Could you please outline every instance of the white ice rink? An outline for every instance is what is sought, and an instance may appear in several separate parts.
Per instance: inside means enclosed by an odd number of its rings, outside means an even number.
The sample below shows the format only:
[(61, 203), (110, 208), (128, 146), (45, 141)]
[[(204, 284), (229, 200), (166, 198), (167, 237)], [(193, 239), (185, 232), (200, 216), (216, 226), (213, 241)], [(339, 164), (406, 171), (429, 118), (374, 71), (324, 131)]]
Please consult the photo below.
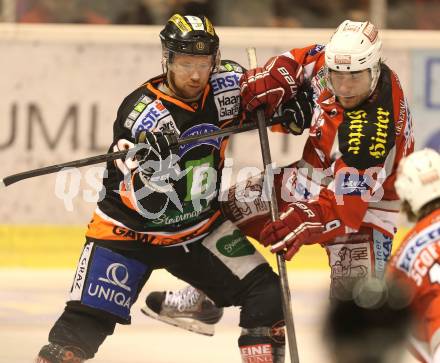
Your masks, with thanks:
[[(132, 309), (132, 326), (117, 326), (114, 335), (106, 340), (93, 361), (97, 363), (201, 363), (207, 362), (212, 363), (241, 362), (237, 346), (237, 338), (240, 332), (238, 326), (238, 308), (227, 308), (223, 318), (216, 328), (215, 337), (208, 337), (188, 332), (145, 317), (140, 311), (144, 296), (150, 291), (182, 287), (183, 283), (175, 279), (165, 271), (160, 270), (153, 273), (139, 299)], [(64, 303), (74, 270), (3, 269), (0, 273), (0, 363), (30, 363), (40, 347), (46, 343), (48, 331), (64, 307)], [(326, 308), (328, 279), (326, 271), (295, 271), (289, 272), (289, 280), (291, 287), (294, 318), (301, 363), (323, 363), (328, 362), (320, 337), (321, 317)], [(417, 362), (412, 358), (407, 356), (403, 363)]]

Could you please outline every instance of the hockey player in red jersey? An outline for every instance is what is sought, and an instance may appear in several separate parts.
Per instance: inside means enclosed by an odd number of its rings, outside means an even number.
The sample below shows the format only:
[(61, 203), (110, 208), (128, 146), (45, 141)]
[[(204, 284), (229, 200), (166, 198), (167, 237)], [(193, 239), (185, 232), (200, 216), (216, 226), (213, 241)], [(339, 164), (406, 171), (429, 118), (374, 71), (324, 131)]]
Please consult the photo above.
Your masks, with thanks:
[(422, 149), (403, 159), (399, 165), (396, 183), (396, 190), (403, 203), (403, 209), (410, 220), (416, 221), (416, 225), (407, 233), (398, 250), (390, 261), (387, 277), (393, 281), (397, 281), (401, 286), (408, 289), (412, 300), (411, 305), (415, 315), (415, 326), (412, 334), (411, 345), (414, 355), (422, 362), (440, 363), (440, 357), (440, 154), (432, 149)]
[(303, 124), (292, 123), (290, 129), (295, 135), (309, 127), (309, 136), (304, 149), (302, 159), (283, 172), (279, 196), (280, 202), (280, 220), (268, 221), (261, 232), (259, 241), (274, 252), (284, 251), (286, 259), (290, 260), (303, 244), (319, 243), (326, 249), (331, 269), (331, 294), (342, 295), (350, 291), (351, 284), (358, 279), (369, 276), (382, 277), (390, 254), (400, 204), (394, 188), (397, 165), (402, 157), (413, 151), (412, 121), (407, 102), (397, 76), (382, 60), (381, 50), (382, 46), (378, 31), (372, 23), (345, 20), (337, 29), (326, 46), (314, 45), (290, 51), (270, 59), (265, 66), (247, 71), (241, 79), (242, 106), (249, 112), (263, 106), (268, 117), (276, 111), (288, 113), (298, 89), (305, 81), (310, 81), (314, 92), (313, 116)]
[[(296, 136), (308, 128), (309, 135), (301, 159), (274, 176), (281, 217), (272, 223), (255, 202), (248, 203), (232, 198), (221, 205), (228, 215), (246, 234), (256, 238), (265, 246), (270, 246), (272, 252), (284, 252), (285, 259), (290, 260), (303, 244), (320, 243), (326, 250), (331, 270), (331, 296), (342, 298), (351, 292), (352, 285), (359, 279), (371, 276), (382, 278), (390, 255), (400, 204), (394, 185), (397, 166), (401, 158), (412, 153), (414, 145), (412, 118), (398, 76), (382, 60), (382, 44), (377, 28), (369, 22), (356, 22), (345, 20), (337, 29), (326, 46), (314, 44), (303, 48), (296, 48), (268, 60), (265, 65), (245, 72), (240, 81), (242, 104), (245, 111), (253, 112), (262, 106), (267, 117), (277, 114), (291, 115), (292, 121), (274, 131), (289, 132)], [(312, 98), (309, 105), (306, 98), (298, 102), (299, 91), (310, 82), (312, 89)], [(227, 211), (254, 211), (259, 217), (249, 217), (250, 212), (236, 215)], [(251, 188), (261, 189), (261, 180), (250, 180)]]
[[(153, 270), (163, 268), (206, 293), (218, 306), (241, 306), (240, 325), (242, 329), (237, 341), (244, 362), (261, 361), (279, 363), (284, 362), (284, 336), (280, 289), (277, 276), (267, 262), (238, 228), (221, 214), (217, 198), (223, 167), (227, 137), (194, 142), (177, 147), (176, 139), (213, 132), (232, 124), (241, 122), (239, 79), (243, 69), (235, 62), (220, 60), (219, 39), (211, 23), (206, 17), (174, 14), (160, 33), (163, 53), (162, 63), (164, 72), (136, 89), (126, 97), (119, 108), (113, 128), (114, 135), (110, 150), (131, 148), (137, 152), (122, 160), (108, 163), (101, 198), (86, 232), (86, 239), (65, 309), (49, 333), (49, 343), (40, 350), (37, 363), (82, 362), (93, 357), (107, 336), (113, 334), (116, 324), (131, 324), (130, 310)], [(217, 322), (221, 312), (200, 317), (207, 323)]]

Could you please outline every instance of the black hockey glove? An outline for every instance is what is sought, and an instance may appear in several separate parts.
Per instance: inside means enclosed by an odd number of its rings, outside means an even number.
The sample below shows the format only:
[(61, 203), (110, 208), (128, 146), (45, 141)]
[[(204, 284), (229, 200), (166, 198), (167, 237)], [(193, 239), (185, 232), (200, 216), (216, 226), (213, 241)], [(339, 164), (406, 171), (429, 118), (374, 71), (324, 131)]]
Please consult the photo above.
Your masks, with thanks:
[(313, 95), (313, 91), (310, 86), (308, 89), (298, 92), (294, 98), (286, 102), (281, 106), (282, 116), (287, 118), (283, 122), (283, 126), (290, 132), (295, 135), (301, 135), (305, 129), (310, 127), (314, 106)]
[(150, 160), (158, 161), (166, 159), (172, 154), (177, 154), (178, 148), (178, 140), (176, 134), (168, 131), (164, 132), (152, 132), (143, 130), (136, 135), (135, 141), (136, 145), (139, 149), (136, 153), (138, 159), (140, 163)]
[(178, 139), (176, 134), (168, 131), (162, 132), (156, 132), (142, 131), (136, 135), (135, 140), (137, 149), (136, 154), (139, 164), (139, 168), (133, 172), (132, 179), (132, 190), (133, 195), (132, 199), (139, 214), (145, 217), (154, 219), (159, 217), (162, 213), (170, 198), (177, 206), (180, 202), (173, 185), (173, 180), (178, 180), (180, 177), (180, 168), (178, 164), (179, 158), (177, 154), (178, 150)]

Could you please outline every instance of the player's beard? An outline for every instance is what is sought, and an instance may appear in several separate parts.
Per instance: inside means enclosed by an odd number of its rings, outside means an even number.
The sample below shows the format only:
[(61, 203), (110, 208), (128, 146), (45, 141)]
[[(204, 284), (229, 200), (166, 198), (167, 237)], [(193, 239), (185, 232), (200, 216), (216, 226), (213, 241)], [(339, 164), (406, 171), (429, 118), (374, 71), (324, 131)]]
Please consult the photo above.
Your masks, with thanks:
[(355, 108), (359, 106), (363, 103), (370, 97), (370, 93), (365, 93), (364, 95), (353, 97), (353, 101), (350, 101), (351, 97), (344, 97), (338, 96), (339, 103), (341, 104), (344, 109), (349, 110), (355, 109)]
[(203, 92), (204, 86), (197, 95), (193, 97), (189, 97), (179, 90), (179, 89), (176, 85), (174, 79), (174, 72), (170, 70), (167, 73), (167, 85), (175, 97), (185, 102), (193, 102), (199, 100)]

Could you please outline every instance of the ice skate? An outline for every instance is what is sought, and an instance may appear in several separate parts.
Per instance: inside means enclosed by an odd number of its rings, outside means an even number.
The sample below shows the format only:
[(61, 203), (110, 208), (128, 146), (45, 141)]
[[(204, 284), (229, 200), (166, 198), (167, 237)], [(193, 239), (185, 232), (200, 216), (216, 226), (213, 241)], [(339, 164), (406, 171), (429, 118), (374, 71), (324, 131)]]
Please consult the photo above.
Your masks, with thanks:
[(148, 316), (172, 325), (197, 333), (210, 336), (213, 336), (215, 331), (215, 325), (221, 318), (223, 314), (223, 308), (218, 308), (205, 294), (191, 286), (188, 286), (183, 289), (176, 291), (165, 291), (161, 292), (157, 291), (151, 292), (146, 299), (145, 306), (141, 308), (141, 311)]

